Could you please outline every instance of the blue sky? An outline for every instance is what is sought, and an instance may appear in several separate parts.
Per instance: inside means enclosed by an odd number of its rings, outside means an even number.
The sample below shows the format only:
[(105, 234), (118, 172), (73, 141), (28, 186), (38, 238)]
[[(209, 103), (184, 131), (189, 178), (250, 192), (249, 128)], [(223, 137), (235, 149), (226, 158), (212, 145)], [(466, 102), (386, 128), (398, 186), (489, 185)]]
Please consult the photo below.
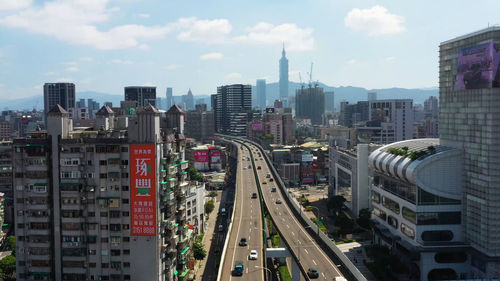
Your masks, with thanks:
[(45, 82), (71, 81), (76, 84), (77, 91), (95, 91), (122, 95), (124, 85), (155, 85), (163, 96), (166, 86), (174, 87), (174, 95), (185, 94), (190, 87), (194, 94), (213, 94), (218, 85), (233, 83), (255, 83), (255, 79), (264, 78), (269, 82), (278, 81), (278, 62), (284, 41), (289, 59), (290, 80), (297, 81), (299, 71), (304, 81), (310, 68), (310, 63), (314, 61), (313, 78), (332, 86), (358, 86), (370, 89), (396, 87), (415, 88), (436, 87), (438, 79), (438, 47), (440, 42), (499, 23), (500, 0), (469, 1), (467, 5), (450, 0), (431, 1), (307, 0), (197, 1), (162, 0), (152, 1), (124, 0), (72, 0), (56, 1), (0, 0), (0, 100), (39, 95)]

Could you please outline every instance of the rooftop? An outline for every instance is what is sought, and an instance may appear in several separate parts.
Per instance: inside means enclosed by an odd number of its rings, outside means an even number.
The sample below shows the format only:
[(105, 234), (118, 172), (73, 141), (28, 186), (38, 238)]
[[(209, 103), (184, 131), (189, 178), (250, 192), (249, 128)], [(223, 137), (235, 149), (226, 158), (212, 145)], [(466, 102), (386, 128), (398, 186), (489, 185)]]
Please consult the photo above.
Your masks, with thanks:
[(443, 42), (439, 45), (442, 45), (452, 43), (466, 38), (478, 35), (484, 33), (494, 31), (500, 31), (500, 25), (495, 25), (473, 32), (463, 35), (457, 37)]

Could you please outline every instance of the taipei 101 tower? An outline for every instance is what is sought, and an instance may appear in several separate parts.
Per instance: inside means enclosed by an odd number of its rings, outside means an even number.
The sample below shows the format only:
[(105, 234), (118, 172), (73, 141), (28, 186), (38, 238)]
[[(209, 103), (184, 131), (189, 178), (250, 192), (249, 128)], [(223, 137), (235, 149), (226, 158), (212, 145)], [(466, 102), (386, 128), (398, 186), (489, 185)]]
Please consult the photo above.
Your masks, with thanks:
[(286, 57), (286, 53), (283, 44), (282, 56), (279, 62), (279, 98), (287, 104), (288, 104), (288, 86), (289, 82), (288, 71), (289, 67), (288, 66), (288, 60)]

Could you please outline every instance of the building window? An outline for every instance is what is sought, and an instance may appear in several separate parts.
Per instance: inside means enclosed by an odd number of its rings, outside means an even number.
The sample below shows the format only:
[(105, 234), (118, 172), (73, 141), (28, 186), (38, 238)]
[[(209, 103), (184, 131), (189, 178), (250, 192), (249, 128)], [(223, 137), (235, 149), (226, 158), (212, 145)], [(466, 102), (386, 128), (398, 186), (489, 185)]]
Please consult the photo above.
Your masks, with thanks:
[(104, 224), (101, 224), (101, 230), (108, 230), (108, 225)]
[(125, 185), (123, 186), (122, 187), (122, 191), (129, 191), (129, 186)]
[(400, 207), (398, 203), (384, 196), (382, 196), (382, 205), (387, 208), (393, 212), (397, 214), (399, 214), (400, 210)]
[(413, 211), (405, 207), (403, 207), (402, 210), (402, 214), (404, 218), (411, 222), (415, 224), (416, 222), (416, 213)]
[(451, 231), (447, 230), (440, 230), (442, 231), (437, 230), (439, 231), (426, 231), (422, 232), (421, 237), (423, 241), (428, 242), (438, 242), (449, 241), (453, 240), (454, 235)]
[(371, 200), (376, 203), (380, 204), (380, 194), (378, 192), (372, 191), (372, 193)]
[(86, 152), (94, 152), (94, 147), (87, 147), (86, 150)]
[(373, 209), (372, 213), (376, 216), (380, 218), (385, 221), (386, 219), (386, 213), (383, 211), (377, 208), (373, 208)]
[(461, 212), (419, 212), (417, 215), (417, 224), (420, 225), (439, 225), (460, 224), (461, 222)]
[(415, 238), (415, 231), (410, 227), (403, 223), (401, 223), (401, 232), (410, 238), (413, 239)]
[(129, 217), (129, 212), (127, 211), (123, 211), (122, 214), (123, 217)]
[(125, 198), (123, 199), (122, 200), (122, 204), (129, 204), (129, 199)]
[(387, 219), (387, 223), (393, 227), (393, 228), (397, 229), (398, 227), (398, 222), (396, 218), (392, 216), (389, 215)]
[(128, 165), (128, 160), (121, 160), (121, 165), (125, 165), (124, 166)]
[(124, 146), (121, 147), (121, 152), (128, 152), (128, 147)]
[(99, 165), (103, 166), (107, 165), (107, 161), (105, 160), (100, 160), (99, 163)]
[(467, 261), (467, 253), (465, 252), (440, 252), (435, 254), (435, 261), (438, 263), (463, 263)]

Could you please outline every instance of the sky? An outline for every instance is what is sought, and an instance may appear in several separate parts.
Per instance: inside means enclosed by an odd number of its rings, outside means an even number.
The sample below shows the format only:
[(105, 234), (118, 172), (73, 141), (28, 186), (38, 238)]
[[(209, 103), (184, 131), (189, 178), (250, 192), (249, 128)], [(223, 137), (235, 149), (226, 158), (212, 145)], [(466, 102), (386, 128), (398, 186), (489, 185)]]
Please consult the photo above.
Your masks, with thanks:
[(158, 96), (164, 96), (166, 87), (173, 87), (174, 95), (186, 94), (190, 87), (196, 96), (215, 93), (217, 86), (236, 83), (255, 84), (256, 79), (266, 79), (269, 83), (278, 81), (278, 63), (284, 43), (289, 61), (289, 80), (299, 82), (299, 72), (303, 81), (308, 81), (312, 62), (312, 78), (331, 86), (355, 86), (373, 89), (397, 87), (412, 88), (438, 87), (438, 47), (441, 42), (499, 23), (500, 0), (477, 0), (464, 5), (455, 0), (428, 1), (314, 0), (254, 0), (250, 1), (192, 0), (188, 1), (172, 0), (141, 1), (135, 0), (0, 0), (0, 101), (43, 94), (43, 84), (49, 82), (74, 82), (78, 91), (91, 91), (123, 95), (123, 86), (140, 85), (156, 85)]

